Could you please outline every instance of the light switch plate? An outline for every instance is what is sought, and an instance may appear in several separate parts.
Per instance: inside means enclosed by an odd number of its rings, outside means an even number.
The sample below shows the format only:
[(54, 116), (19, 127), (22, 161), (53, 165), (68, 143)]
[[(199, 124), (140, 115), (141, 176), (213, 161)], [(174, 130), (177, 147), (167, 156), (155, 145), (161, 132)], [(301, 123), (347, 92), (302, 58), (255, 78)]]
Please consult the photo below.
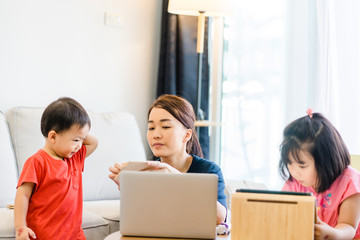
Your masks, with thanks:
[(105, 25), (116, 27), (121, 27), (122, 25), (122, 19), (120, 15), (118, 14), (111, 13), (109, 12), (105, 12)]

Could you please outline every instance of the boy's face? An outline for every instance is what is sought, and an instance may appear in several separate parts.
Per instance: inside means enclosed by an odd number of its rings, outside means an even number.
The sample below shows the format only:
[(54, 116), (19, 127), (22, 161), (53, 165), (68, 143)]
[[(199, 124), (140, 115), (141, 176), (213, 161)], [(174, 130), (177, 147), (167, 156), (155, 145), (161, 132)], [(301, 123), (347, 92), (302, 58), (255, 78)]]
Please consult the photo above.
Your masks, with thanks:
[(289, 154), (289, 158), (290, 162), (287, 166), (292, 177), (296, 179), (299, 183), (305, 187), (313, 187), (316, 191), (317, 181), (317, 173), (315, 165), (315, 161), (313, 157), (309, 152), (304, 150), (300, 150), (298, 156), (301, 161), (301, 163), (297, 162), (294, 157), (290, 152)]
[(56, 134), (55, 139), (53, 146), (53, 149), (54, 153), (57, 157), (64, 158), (69, 158), (75, 154), (82, 146), (82, 144), (84, 140), (88, 134), (89, 130), (89, 125), (86, 124), (85, 126), (81, 128), (77, 125), (74, 125), (69, 129), (60, 133)]

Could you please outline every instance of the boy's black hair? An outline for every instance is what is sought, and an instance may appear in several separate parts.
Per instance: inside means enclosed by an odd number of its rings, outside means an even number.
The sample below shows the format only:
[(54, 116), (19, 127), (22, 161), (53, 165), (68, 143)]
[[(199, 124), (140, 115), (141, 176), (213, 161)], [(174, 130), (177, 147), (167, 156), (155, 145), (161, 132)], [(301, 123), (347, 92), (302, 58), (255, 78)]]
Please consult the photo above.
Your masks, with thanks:
[(280, 176), (281, 175), (283, 179), (293, 180), (287, 165), (290, 163), (289, 156), (290, 153), (297, 163), (302, 163), (302, 161), (299, 157), (300, 150), (304, 150), (310, 153), (314, 158), (317, 175), (317, 185), (315, 190), (320, 193), (328, 189), (335, 180), (350, 163), (350, 155), (344, 142), (340, 135), (333, 125), (321, 113), (313, 113), (312, 117), (306, 116), (298, 119), (289, 124), (284, 130), (283, 135), (283, 140), (280, 147), (281, 157), (279, 165)]
[(60, 133), (69, 129), (75, 124), (81, 128), (87, 124), (91, 127), (91, 122), (89, 117), (86, 111), (80, 103), (73, 99), (68, 97), (62, 97), (48, 105), (44, 111), (41, 118), (41, 132), (44, 137), (48, 137), (48, 133), (52, 130), (58, 133)]

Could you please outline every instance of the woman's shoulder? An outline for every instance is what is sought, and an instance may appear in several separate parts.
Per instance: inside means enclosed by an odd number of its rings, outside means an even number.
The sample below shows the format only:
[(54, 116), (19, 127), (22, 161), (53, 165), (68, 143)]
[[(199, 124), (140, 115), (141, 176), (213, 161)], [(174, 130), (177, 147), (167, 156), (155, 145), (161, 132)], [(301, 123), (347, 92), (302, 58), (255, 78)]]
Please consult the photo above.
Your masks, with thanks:
[(193, 159), (193, 163), (206, 165), (210, 166), (219, 167), (217, 164), (209, 160), (202, 158), (199, 157), (195, 155), (192, 155)]
[(188, 172), (216, 172), (220, 170), (220, 167), (215, 163), (206, 159), (198, 157), (199, 156), (193, 155), (192, 154), (193, 160)]

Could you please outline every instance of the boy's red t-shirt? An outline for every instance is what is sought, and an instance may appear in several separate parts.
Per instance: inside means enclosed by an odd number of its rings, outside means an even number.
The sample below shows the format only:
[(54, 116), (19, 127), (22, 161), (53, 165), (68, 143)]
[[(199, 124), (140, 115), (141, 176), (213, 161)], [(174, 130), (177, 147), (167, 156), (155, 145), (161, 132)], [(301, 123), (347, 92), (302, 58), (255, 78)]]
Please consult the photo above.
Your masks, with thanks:
[(82, 223), (83, 196), (82, 189), (82, 175), (86, 153), (86, 147), (83, 145), (81, 149), (69, 159), (57, 160), (53, 158), (41, 149), (26, 161), (19, 179), (17, 187), (26, 182), (31, 182), (35, 184), (29, 203), (28, 211), (26, 220), (27, 226), (34, 231), (38, 240), (61, 240), (86, 240), (85, 236), (81, 227)]

